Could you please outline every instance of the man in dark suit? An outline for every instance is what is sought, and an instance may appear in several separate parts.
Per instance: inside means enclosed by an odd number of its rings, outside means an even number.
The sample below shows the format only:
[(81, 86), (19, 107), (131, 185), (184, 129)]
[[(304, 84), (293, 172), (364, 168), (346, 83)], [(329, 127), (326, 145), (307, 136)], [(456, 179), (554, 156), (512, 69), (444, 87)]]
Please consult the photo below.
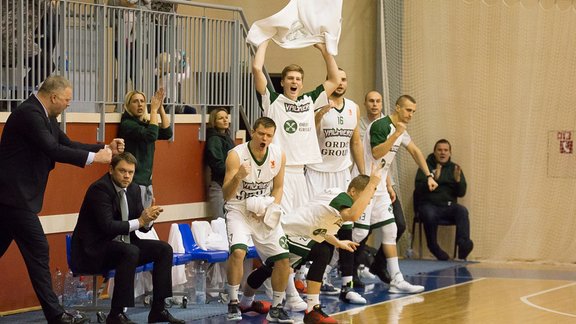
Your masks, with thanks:
[(175, 318), (165, 309), (164, 299), (172, 296), (172, 247), (164, 241), (139, 239), (135, 234), (136, 230), (148, 231), (163, 209), (153, 204), (145, 209), (143, 208), (140, 188), (136, 183), (132, 183), (137, 161), (132, 154), (125, 152), (113, 157), (108, 173), (92, 184), (86, 193), (72, 238), (71, 263), (81, 272), (97, 273), (115, 269), (115, 283), (110, 312), (107, 318), (106, 324), (125, 323), (132, 323), (123, 311), (124, 307), (134, 307), (134, 280), (136, 267), (154, 261), (154, 269), (152, 273), (153, 287), (153, 302), (148, 318), (148, 323), (164, 322), (177, 323), (185, 322)]
[(82, 323), (90, 320), (83, 316), (75, 316), (64, 311), (53, 291), (49, 266), (49, 246), (37, 214), (41, 209), (49, 173), (54, 167), (56, 162), (71, 164), (81, 167), (95, 163), (109, 163), (113, 154), (124, 151), (124, 141), (116, 138), (108, 145), (90, 145), (71, 141), (60, 129), (56, 118), (67, 108), (72, 98), (72, 87), (69, 81), (60, 76), (50, 76), (42, 85), (36, 95), (32, 95), (25, 101), (10, 115), (5, 124), (0, 143), (0, 257), (4, 255), (13, 240), (17, 243), (26, 264), (31, 281), (48, 323)]

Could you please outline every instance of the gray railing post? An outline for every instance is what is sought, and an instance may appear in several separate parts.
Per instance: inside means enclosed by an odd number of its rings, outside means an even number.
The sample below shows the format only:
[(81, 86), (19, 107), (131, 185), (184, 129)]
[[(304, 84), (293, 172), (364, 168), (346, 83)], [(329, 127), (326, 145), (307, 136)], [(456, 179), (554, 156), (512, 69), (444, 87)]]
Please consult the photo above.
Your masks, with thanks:
[(239, 128), (239, 89), (240, 85), (239, 60), (239, 50), (240, 50), (238, 45), (239, 41), (239, 23), (237, 19), (232, 23), (231, 59), (230, 76), (231, 81), (230, 83), (231, 89), (230, 93), (231, 97), (231, 104), (232, 108), (230, 112), (231, 116), (231, 133), (235, 139), (236, 132)]
[(201, 77), (200, 94), (200, 105), (201, 123), (199, 131), (199, 141), (206, 141), (206, 123), (207, 101), (207, 39), (207, 17), (203, 15), (202, 19), (201, 36), (201, 60), (200, 73)]
[(104, 91), (105, 84), (104, 80), (107, 80), (107, 70), (105, 62), (106, 53), (105, 52), (106, 45), (109, 41), (106, 30), (107, 14), (108, 9), (106, 4), (99, 6), (96, 9), (96, 20), (95, 18), (96, 28), (97, 48), (95, 49), (97, 53), (96, 75), (96, 99), (100, 112), (100, 117), (99, 126), (97, 130), (97, 142), (104, 142), (105, 138), (105, 120), (106, 116), (105, 89)]

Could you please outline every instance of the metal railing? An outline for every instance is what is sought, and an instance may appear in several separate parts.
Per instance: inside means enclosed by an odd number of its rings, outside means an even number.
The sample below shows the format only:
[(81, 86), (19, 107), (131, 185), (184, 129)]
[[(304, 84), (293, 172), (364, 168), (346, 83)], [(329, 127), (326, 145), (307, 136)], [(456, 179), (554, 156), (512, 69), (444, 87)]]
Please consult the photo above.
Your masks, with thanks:
[[(73, 102), (67, 112), (100, 112), (102, 121), (97, 140), (104, 140), (105, 112), (121, 112), (125, 93), (133, 89), (143, 91), (149, 98), (159, 86), (166, 90), (166, 106), (173, 118), (175, 113), (195, 111), (203, 116), (199, 138), (204, 141), (206, 117), (210, 107), (225, 106), (230, 108), (232, 131), (238, 130), (241, 116), (245, 116), (247, 126), (260, 115), (250, 67), (254, 50), (245, 43), (248, 25), (241, 8), (187, 1), (162, 1), (180, 9), (168, 12), (108, 5), (108, 1), (77, 1), (23, 0), (17, 1), (1, 0), (0, 23), (2, 34), (0, 45), (0, 109), (8, 111), (27, 98), (49, 74), (56, 74), (66, 76), (74, 86)], [(61, 123), (65, 129), (65, 114)], [(196, 14), (179, 14), (191, 11)]]

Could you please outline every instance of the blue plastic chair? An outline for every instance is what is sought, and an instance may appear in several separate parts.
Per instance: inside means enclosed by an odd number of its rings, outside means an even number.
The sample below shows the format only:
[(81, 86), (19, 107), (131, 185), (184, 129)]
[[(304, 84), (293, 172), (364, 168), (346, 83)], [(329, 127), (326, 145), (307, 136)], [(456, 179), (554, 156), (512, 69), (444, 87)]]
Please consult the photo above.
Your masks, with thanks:
[(202, 260), (211, 263), (223, 262), (227, 260), (229, 255), (228, 251), (222, 250), (205, 250), (200, 248), (197, 244), (194, 238), (190, 225), (186, 223), (182, 223), (184, 224), (179, 224), (179, 229), (181, 233), (185, 252), (192, 260)]

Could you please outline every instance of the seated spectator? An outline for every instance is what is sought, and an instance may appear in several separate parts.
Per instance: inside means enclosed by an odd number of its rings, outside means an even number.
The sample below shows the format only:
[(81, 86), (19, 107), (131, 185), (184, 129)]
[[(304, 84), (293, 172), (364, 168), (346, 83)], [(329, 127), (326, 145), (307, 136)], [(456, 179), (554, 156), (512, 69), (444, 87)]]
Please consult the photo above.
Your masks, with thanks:
[(101, 273), (115, 269), (115, 283), (110, 312), (105, 323), (133, 323), (124, 312), (124, 307), (134, 307), (134, 277), (137, 266), (154, 262), (153, 279), (154, 286), (152, 307), (148, 317), (148, 323), (164, 322), (175, 323), (186, 323), (173, 317), (165, 308), (164, 299), (172, 296), (172, 260), (173, 252), (171, 246), (164, 241), (141, 239), (135, 235), (135, 230), (149, 231), (153, 223), (164, 209), (154, 205), (147, 208), (143, 208), (140, 192), (140, 187), (132, 181), (136, 167), (136, 158), (127, 151), (113, 157), (108, 172), (89, 187), (86, 193), (72, 237), (71, 261), (80, 272)]
[(224, 217), (224, 201), (222, 192), (222, 188), (225, 171), (225, 162), (229, 150), (233, 148), (235, 144), (231, 136), (229, 126), (229, 115), (227, 109), (223, 107), (218, 107), (211, 111), (206, 132), (206, 144), (204, 153), (205, 163), (210, 169), (211, 173), (208, 189), (208, 217), (214, 219), (220, 217)]
[(463, 206), (457, 203), (457, 199), (465, 195), (467, 186), (464, 174), (459, 165), (451, 161), (451, 145), (445, 138), (436, 142), (433, 153), (428, 156), (426, 161), (439, 187), (430, 192), (427, 185), (427, 176), (420, 170), (416, 173), (414, 199), (416, 207), (424, 227), (429, 250), (438, 260), (449, 260), (449, 255), (438, 246), (437, 239), (437, 232), (438, 224), (442, 221), (456, 224), (456, 241), (458, 248), (458, 259), (466, 259), (473, 248), (473, 242), (470, 238), (470, 228), (468, 210)]

